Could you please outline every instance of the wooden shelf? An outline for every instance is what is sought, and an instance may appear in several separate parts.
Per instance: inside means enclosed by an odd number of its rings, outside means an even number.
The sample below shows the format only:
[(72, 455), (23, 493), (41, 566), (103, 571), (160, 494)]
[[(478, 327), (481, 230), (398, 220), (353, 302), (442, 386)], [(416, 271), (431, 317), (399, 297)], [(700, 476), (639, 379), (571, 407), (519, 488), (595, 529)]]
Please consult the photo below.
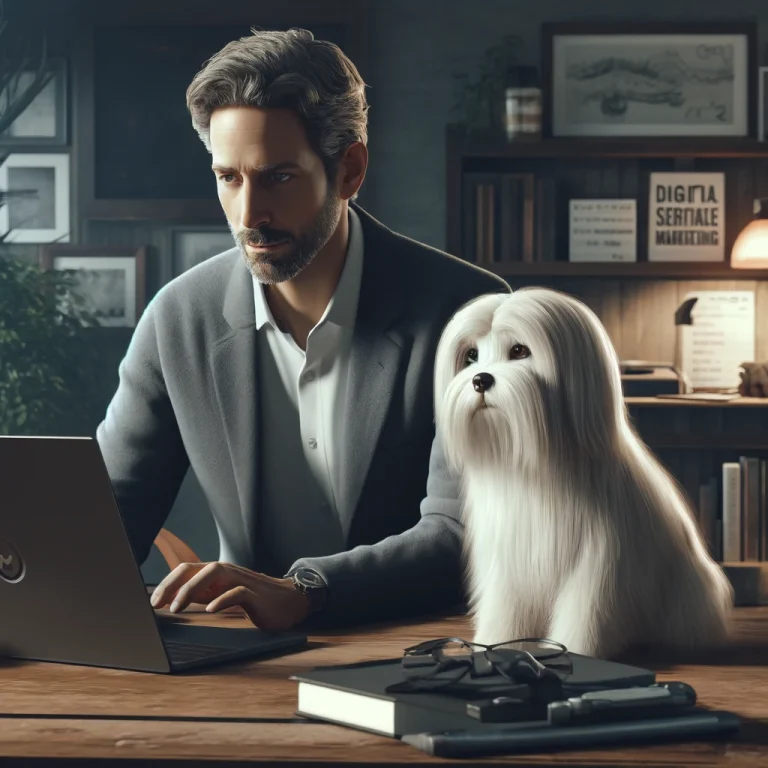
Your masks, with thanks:
[(763, 438), (712, 435), (708, 436), (693, 436), (685, 434), (675, 435), (654, 435), (651, 433), (642, 435), (642, 439), (653, 451), (664, 450), (706, 450), (729, 451), (768, 451), (768, 439)]
[(749, 270), (732, 268), (725, 262), (583, 262), (551, 261), (547, 262), (501, 262), (477, 265), (502, 277), (528, 276), (535, 277), (587, 277), (663, 279), (676, 278), (689, 280), (702, 279), (731, 280), (759, 280), (768, 279), (768, 270), (753, 269)]
[[(683, 400), (652, 397), (625, 397), (625, 403), (630, 407), (691, 407), (742, 408), (746, 407), (757, 408), (768, 407), (768, 398), (740, 397), (736, 400), (726, 401)], [(768, 445), (768, 434), (762, 440)]]
[(633, 138), (554, 138), (505, 140), (497, 136), (464, 136), (457, 128), (448, 129), (449, 140), (455, 142), (458, 153), (464, 158), (620, 158), (656, 157), (689, 158), (768, 158), (768, 143), (749, 138), (715, 137), (655, 137)]

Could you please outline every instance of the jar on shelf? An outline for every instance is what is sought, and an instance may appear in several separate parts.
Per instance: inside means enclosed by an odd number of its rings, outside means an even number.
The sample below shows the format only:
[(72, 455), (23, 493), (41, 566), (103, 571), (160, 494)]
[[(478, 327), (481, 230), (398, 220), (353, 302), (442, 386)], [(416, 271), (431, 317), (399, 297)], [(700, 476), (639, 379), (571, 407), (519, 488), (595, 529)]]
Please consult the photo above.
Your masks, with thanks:
[(520, 138), (538, 138), (541, 134), (541, 108), (542, 96), (538, 81), (538, 73), (536, 67), (522, 65), (511, 68), (508, 72), (506, 80), (505, 97), (504, 127), (507, 139), (512, 140)]

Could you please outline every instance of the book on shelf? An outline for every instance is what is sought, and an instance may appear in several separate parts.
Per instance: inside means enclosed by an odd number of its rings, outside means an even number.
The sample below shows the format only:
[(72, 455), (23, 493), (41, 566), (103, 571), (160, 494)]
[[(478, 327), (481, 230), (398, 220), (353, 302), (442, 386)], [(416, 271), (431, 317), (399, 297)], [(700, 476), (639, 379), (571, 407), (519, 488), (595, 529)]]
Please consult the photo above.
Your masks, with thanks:
[(555, 259), (556, 243), (556, 190), (554, 180), (548, 177), (538, 178), (532, 173), (484, 173), (468, 172), (463, 175), (462, 206), (462, 255), (466, 260), (482, 265), (515, 262), (551, 261)]
[[(768, 459), (752, 456), (740, 456), (738, 460), (722, 462), (721, 476), (711, 478), (699, 487), (699, 524), (710, 546), (710, 552), (714, 559), (729, 563), (768, 561)], [(714, 538), (709, 532), (716, 531)]]

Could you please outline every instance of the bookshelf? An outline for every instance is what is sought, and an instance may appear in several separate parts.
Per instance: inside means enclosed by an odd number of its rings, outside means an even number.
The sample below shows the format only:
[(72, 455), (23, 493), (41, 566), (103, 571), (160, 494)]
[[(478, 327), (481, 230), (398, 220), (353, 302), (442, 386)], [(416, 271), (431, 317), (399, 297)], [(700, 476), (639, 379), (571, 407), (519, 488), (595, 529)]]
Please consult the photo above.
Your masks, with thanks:
[[(732, 270), (727, 257), (724, 262), (649, 262), (647, 256), (649, 179), (652, 172), (699, 171), (725, 173), (725, 252), (728, 256), (739, 232), (751, 219), (753, 198), (768, 197), (768, 142), (737, 138), (635, 138), (617, 139), (547, 138), (507, 142), (503, 137), (466, 135), (456, 126), (448, 126), (446, 134), (446, 250), (505, 278), (513, 288), (535, 285), (557, 288), (578, 297), (594, 310), (605, 326), (621, 359), (675, 360), (674, 313), (688, 292), (696, 290), (753, 290), (756, 297), (756, 359), (768, 361), (768, 324), (759, 320), (768, 316), (768, 270)], [(748, 457), (768, 460), (768, 398), (742, 398), (728, 402), (680, 401), (649, 397), (626, 399), (631, 420), (641, 437), (677, 481), (689, 501), (713, 557), (722, 563), (722, 464)], [(569, 199), (633, 199), (637, 201), (637, 262), (569, 262)], [(740, 604), (768, 603), (768, 545), (762, 562), (723, 562)], [(489, 237), (476, 238), (477, 192), (472, 185), (489, 182), (496, 190), (490, 200), (497, 212), (491, 218), (494, 232), (491, 249), (480, 247)], [(518, 216), (513, 223), (499, 221), (513, 199)], [(510, 250), (510, 235), (521, 228), (534, 234), (518, 237)], [(760, 512), (761, 534), (768, 526), (765, 502)], [(504, 178), (517, 179), (518, 190), (510, 193)], [(539, 180), (550, 179), (548, 195), (541, 195)], [(543, 220), (539, 211), (550, 209)]]
[[(742, 456), (768, 460), (768, 398), (741, 398), (726, 402), (688, 401), (649, 397), (629, 397), (625, 399), (632, 421), (642, 439), (677, 480), (695, 512), (696, 519), (713, 556), (721, 563), (733, 586), (737, 605), (768, 604), (768, 560), (722, 561), (722, 522), (723, 509), (722, 466), (724, 462), (738, 462)], [(758, 504), (757, 540), (765, 539), (765, 530), (768, 520), (767, 489), (762, 487)], [(764, 547), (761, 557), (768, 557)], [(747, 535), (742, 527), (742, 540)]]
[[(650, 172), (659, 171), (726, 171), (726, 234), (725, 251), (729, 254), (735, 238), (752, 216), (752, 199), (768, 196), (768, 143), (746, 138), (713, 138), (659, 137), (618, 139), (570, 138), (523, 139), (508, 141), (496, 136), (466, 135), (458, 125), (448, 125), (446, 131), (446, 250), (505, 276), (530, 276), (567, 277), (573, 276), (751, 280), (760, 279), (759, 271), (731, 270), (728, 263), (697, 262), (665, 263), (648, 261), (646, 231)], [(508, 253), (498, 253), (498, 262), (490, 259), (478, 260), (468, 250), (465, 237), (468, 222), (463, 187), (466, 174), (489, 175), (513, 173), (532, 174), (537, 178), (552, 178), (557, 192), (551, 219), (555, 234), (554, 252), (548, 261), (511, 261)], [(637, 200), (638, 242), (637, 262), (613, 263), (569, 263), (568, 258), (568, 200), (581, 198), (633, 198)]]
[(618, 263), (550, 261), (548, 262), (513, 262), (493, 264), (483, 264), (482, 266), (504, 278), (547, 277), (584, 277), (632, 279), (630, 278), (699, 280), (703, 279), (752, 281), (766, 279), (766, 270), (732, 269), (728, 264), (707, 262), (630, 262)]

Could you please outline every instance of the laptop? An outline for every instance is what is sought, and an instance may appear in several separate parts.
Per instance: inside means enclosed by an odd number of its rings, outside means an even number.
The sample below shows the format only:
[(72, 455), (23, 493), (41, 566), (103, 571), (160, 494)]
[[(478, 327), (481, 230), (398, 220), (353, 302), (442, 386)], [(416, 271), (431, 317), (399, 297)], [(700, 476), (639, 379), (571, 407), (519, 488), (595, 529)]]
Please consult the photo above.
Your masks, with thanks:
[(158, 615), (150, 603), (147, 588), (129, 541), (98, 443), (93, 437), (34, 437), (0, 436), (0, 656), (167, 674), (234, 660), (289, 652), (306, 646), (307, 636), (296, 632), (269, 633), (256, 628), (230, 628), (187, 624)]

